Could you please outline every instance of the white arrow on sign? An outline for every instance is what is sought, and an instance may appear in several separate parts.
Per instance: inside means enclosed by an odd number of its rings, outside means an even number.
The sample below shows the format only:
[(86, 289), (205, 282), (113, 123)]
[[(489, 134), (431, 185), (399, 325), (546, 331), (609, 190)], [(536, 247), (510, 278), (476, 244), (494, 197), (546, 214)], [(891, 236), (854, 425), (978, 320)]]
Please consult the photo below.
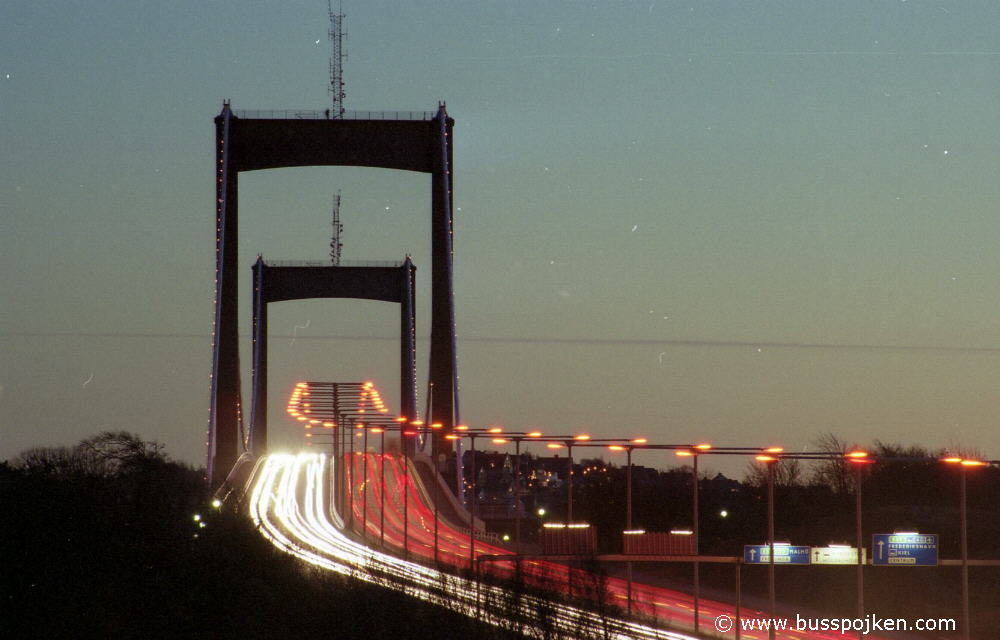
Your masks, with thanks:
[(752, 548), (750, 550), (751, 562), (754, 562), (756, 553), (756, 549)]
[(878, 543), (879, 549), (879, 558), (882, 559), (883, 555), (883, 551), (884, 541), (880, 540)]

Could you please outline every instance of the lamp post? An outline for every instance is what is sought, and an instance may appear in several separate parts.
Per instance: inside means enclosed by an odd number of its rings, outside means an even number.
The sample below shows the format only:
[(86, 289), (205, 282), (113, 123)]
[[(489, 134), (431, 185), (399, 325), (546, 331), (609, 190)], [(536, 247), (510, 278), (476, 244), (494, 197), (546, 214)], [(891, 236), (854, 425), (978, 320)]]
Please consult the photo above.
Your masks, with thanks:
[(573, 523), (573, 461), (572, 452), (573, 440), (566, 440), (567, 452), (567, 524)]
[(970, 615), (968, 585), (968, 556), (967, 533), (967, 497), (966, 466), (963, 461), (960, 473), (960, 513), (962, 576), (962, 598), (963, 620), (963, 640), (969, 640), (970, 632)]
[[(632, 458), (632, 446), (626, 448), (627, 465), (626, 478), (626, 490), (627, 494), (626, 503), (626, 530), (632, 530)], [(627, 611), (631, 615), (632, 605), (632, 562), (627, 562)]]
[(369, 431), (380, 434), (380, 462), (379, 466), (380, 482), (380, 488), (382, 499), (382, 505), (379, 518), (380, 546), (384, 546), (384, 526), (385, 492), (384, 460), (385, 456), (385, 426), (374, 424), (358, 422), (355, 427), (363, 430), (363, 441), (362, 446), (364, 458), (362, 465), (362, 477), (359, 486), (362, 492), (362, 531), (364, 535), (368, 536), (368, 517), (369, 469), (369, 454), (368, 437)]
[[(411, 420), (406, 427), (400, 426), (400, 437), (401, 459), (403, 466), (404, 487), (403, 516), (404, 546), (404, 557), (408, 557), (408, 522), (409, 464), (407, 437), (414, 437), (422, 433), (426, 434), (432, 433), (431, 429), (441, 429), (441, 423), (432, 423), (429, 430), (422, 420)], [(433, 459), (434, 475), (433, 479), (434, 527), (433, 531), (434, 539), (434, 562), (439, 563), (439, 493), (438, 478), (439, 472), (437, 461)], [(397, 418), (397, 422), (406, 423), (406, 418)]]
[(471, 474), (471, 495), (470, 528), (470, 563), (475, 564), (475, 521), (478, 504), (477, 487), (477, 477), (475, 439), (475, 434), (470, 434), (470, 452)]
[(455, 426), (455, 432), (444, 437), (453, 441), (467, 436), (470, 440), (470, 469), (471, 485), (469, 502), (470, 506), (469, 511), (469, 536), (470, 570), (478, 571), (476, 567), (475, 534), (476, 528), (475, 523), (476, 513), (478, 509), (476, 454), (476, 438), (481, 437), (495, 437), (502, 433), (503, 429), (499, 427), (494, 427), (486, 429), (470, 429), (468, 425), (463, 424)]
[[(775, 560), (774, 547), (774, 466), (773, 461), (768, 466), (768, 534), (769, 556), (768, 576), (769, 580), (769, 610), (772, 620), (775, 614), (775, 602), (776, 598), (775, 589), (775, 575), (774, 564)], [(769, 637), (773, 640), (775, 635), (772, 624), (769, 630)]]
[(968, 571), (967, 520), (967, 490), (966, 473), (968, 468), (988, 466), (989, 462), (973, 459), (966, 459), (959, 457), (947, 457), (942, 460), (947, 463), (959, 465), (960, 489), (960, 522), (962, 582), (962, 590), (963, 640), (970, 640), (970, 626), (971, 620), (969, 602)]
[[(434, 526), (433, 532), (434, 548), (434, 560), (436, 566), (439, 562), (439, 503), (440, 499), (439, 490), (439, 481), (440, 471), (438, 459), (432, 459), (433, 473), (433, 478)], [(430, 424), (430, 429), (442, 429), (442, 423), (437, 422)], [(426, 435), (433, 433), (425, 427), (421, 431)], [(430, 410), (430, 398), (428, 401), (428, 413)]]
[(363, 429), (363, 441), (362, 445), (363, 453), (363, 463), (362, 480), (360, 486), (362, 493), (362, 536), (367, 537), (368, 532), (367, 528), (368, 500), (368, 431), (368, 426), (360, 422), (359, 426)]
[[(693, 532), (696, 558), (700, 550), (699, 539), (699, 484), (698, 461), (699, 457), (696, 453), (693, 457), (692, 474), (693, 492), (692, 490), (693, 500), (692, 512)], [(693, 604), (694, 630), (696, 634), (699, 632), (699, 619), (700, 573), (698, 560), (693, 561)]]
[(515, 530), (515, 552), (519, 557), (521, 553), (520, 519), (521, 521), (520, 472), (520, 449), (521, 437), (515, 437), (515, 454), (514, 477), (514, 508)]
[(515, 551), (519, 556), (521, 552), (520, 518), (521, 514), (520, 505), (520, 470), (521, 466), (520, 455), (520, 447), (523, 440), (537, 439), (542, 437), (542, 433), (538, 431), (526, 432), (502, 432), (501, 428), (496, 427), (488, 429), (486, 433), (503, 435), (492, 439), (493, 444), (505, 444), (513, 440), (515, 447), (514, 468), (513, 479), (514, 509), (515, 531)]
[(381, 507), (379, 511), (380, 545), (380, 549), (384, 549), (384, 534), (386, 495), (385, 472), (385, 427), (380, 427), (376, 429), (380, 436), (380, 465), (379, 463)]
[(712, 449), (712, 445), (705, 443), (694, 445), (689, 448), (675, 451), (677, 456), (692, 457), (692, 533), (694, 538), (695, 558), (692, 563), (693, 567), (693, 604), (694, 632), (698, 633), (700, 626), (700, 566), (697, 558), (700, 551), (699, 526), (699, 475), (698, 462), (699, 454), (706, 453)]
[[(864, 591), (862, 519), (862, 473), (864, 465), (874, 462), (865, 451), (851, 451), (844, 456), (854, 467), (855, 493), (855, 505), (856, 553), (857, 615), (860, 620), (865, 617)], [(857, 637), (861, 640), (863, 633), (860, 629)]]
[(700, 593), (700, 566), (697, 558), (700, 552), (699, 521), (699, 490), (698, 453), (710, 450), (712, 446), (708, 444), (699, 444), (694, 446), (694, 450), (692, 470), (693, 476), (693, 510), (692, 515), (695, 550), (695, 559), (693, 563), (693, 569), (694, 629), (695, 633), (699, 633), (700, 613), (699, 609)]
[[(779, 459), (772, 455), (757, 455), (755, 459), (766, 464), (767, 472), (767, 491), (768, 503), (767, 508), (769, 556), (768, 569), (769, 597), (769, 616), (773, 621), (775, 614), (775, 599), (774, 546), (774, 465)], [(775, 636), (773, 625), (769, 625), (769, 640), (774, 640)]]
[(564, 441), (567, 448), (568, 463), (567, 484), (568, 488), (567, 509), (567, 524), (573, 523), (573, 465), (572, 448), (575, 442), (586, 442), (591, 440), (590, 436), (586, 434), (580, 434)]
[(863, 548), (862, 527), (862, 478), (860, 465), (855, 465), (856, 503), (856, 559), (857, 567), (856, 571), (857, 589), (857, 612), (859, 618), (864, 618), (864, 595), (862, 549)]
[[(403, 521), (404, 543), (404, 559), (408, 559), (408, 504), (409, 482), (409, 457), (408, 452), (409, 446), (406, 441), (406, 437), (416, 435), (416, 431), (409, 428), (402, 428), (400, 434), (401, 461), (403, 466)], [(414, 420), (408, 424), (418, 426), (423, 425), (422, 421)], [(405, 417), (400, 422), (406, 422)]]
[(349, 429), (344, 430), (345, 437), (348, 438), (348, 457), (350, 464), (346, 466), (347, 479), (345, 483), (345, 487), (347, 492), (348, 506), (347, 510), (349, 514), (352, 531), (356, 522), (354, 511), (354, 502), (353, 485), (355, 478), (354, 467), (355, 467), (354, 444), (354, 426), (350, 425)]
[[(626, 531), (632, 532), (632, 461), (631, 459), (633, 446), (613, 445), (609, 445), (608, 448), (613, 451), (626, 451)], [(627, 578), (627, 592), (626, 596), (627, 604), (627, 613), (631, 614), (632, 610), (632, 561), (626, 562)]]

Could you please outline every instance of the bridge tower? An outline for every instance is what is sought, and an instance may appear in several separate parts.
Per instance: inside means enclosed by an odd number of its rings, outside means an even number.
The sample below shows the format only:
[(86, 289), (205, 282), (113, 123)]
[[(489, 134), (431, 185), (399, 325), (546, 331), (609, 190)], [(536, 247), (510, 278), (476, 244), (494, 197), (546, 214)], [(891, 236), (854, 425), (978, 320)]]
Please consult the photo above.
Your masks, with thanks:
[(448, 116), (444, 103), (440, 103), (436, 112), (403, 113), (387, 112), (342, 113), (337, 119), (320, 112), (234, 112), (227, 101), (215, 121), (216, 170), (216, 238), (215, 319), (207, 449), (209, 482), (213, 488), (219, 486), (235, 462), (243, 445), (238, 326), (238, 177), (241, 172), (295, 166), (363, 166), (415, 171), (430, 174), (432, 262), (431, 267), (431, 325), (429, 379), (434, 388), (429, 420), (443, 425), (434, 438), (432, 454), (455, 455), (452, 442), (444, 438), (459, 421), (453, 281), (453, 119)]
[(253, 369), (253, 388), (249, 451), (255, 457), (267, 453), (267, 348), (268, 303), (316, 298), (353, 298), (398, 303), (400, 307), (400, 414), (414, 416), (416, 407), (415, 318), (415, 301), (414, 282), (416, 269), (408, 255), (403, 262), (388, 264), (353, 264), (349, 266), (320, 266), (308, 263), (266, 261), (259, 255), (253, 267)]

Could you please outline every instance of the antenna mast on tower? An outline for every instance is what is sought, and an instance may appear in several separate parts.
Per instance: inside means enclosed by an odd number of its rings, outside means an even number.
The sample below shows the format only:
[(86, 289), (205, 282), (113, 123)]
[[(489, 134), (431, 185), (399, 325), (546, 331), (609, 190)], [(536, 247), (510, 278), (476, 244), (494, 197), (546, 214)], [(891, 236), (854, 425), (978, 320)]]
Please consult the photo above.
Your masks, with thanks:
[(342, 0), (339, 4), (336, 14), (332, 7), (332, 0), (328, 0), (328, 9), (330, 21), (329, 36), (332, 50), (329, 65), (329, 89), (332, 96), (333, 109), (330, 113), (332, 118), (342, 118), (345, 112), (344, 103), (345, 94), (343, 76), (343, 62), (347, 57), (344, 45), (346, 34), (343, 29), (344, 20), (345, 16), (342, 9)]
[(330, 245), (330, 255), (332, 266), (340, 266), (342, 248), (341, 235), (343, 231), (343, 225), (340, 220), (340, 213), (341, 193), (340, 190), (333, 196), (332, 215), (332, 221), (333, 233)]
[[(342, 0), (338, 2), (338, 9), (335, 14), (332, 5), (332, 0), (328, 0), (328, 11), (330, 22), (329, 36), (331, 43), (331, 55), (329, 63), (329, 90), (332, 96), (332, 110), (328, 112), (332, 118), (342, 118), (345, 112), (344, 103), (345, 95), (343, 73), (343, 62), (347, 56), (344, 46), (345, 35), (344, 30), (344, 15), (342, 5)], [(340, 266), (343, 245), (341, 239), (343, 228), (340, 217), (341, 193), (339, 189), (333, 197), (332, 212), (332, 237), (330, 245), (330, 255), (332, 266)]]

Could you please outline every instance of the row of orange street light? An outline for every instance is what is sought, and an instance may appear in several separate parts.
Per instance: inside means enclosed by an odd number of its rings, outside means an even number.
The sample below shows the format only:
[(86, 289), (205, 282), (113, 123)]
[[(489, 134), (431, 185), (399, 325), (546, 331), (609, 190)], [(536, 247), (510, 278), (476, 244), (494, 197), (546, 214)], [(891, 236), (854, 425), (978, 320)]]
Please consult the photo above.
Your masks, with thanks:
[[(769, 544), (774, 545), (773, 516), (773, 465), (783, 459), (822, 460), (842, 459), (854, 466), (856, 473), (858, 568), (858, 614), (864, 616), (861, 550), (861, 467), (878, 461), (866, 451), (854, 450), (843, 453), (819, 452), (786, 453), (781, 446), (755, 447), (715, 447), (709, 443), (689, 444), (650, 444), (647, 438), (595, 438), (586, 433), (574, 435), (545, 435), (540, 431), (508, 431), (498, 426), (473, 428), (461, 423), (442, 437), (451, 441), (470, 438), (473, 470), (475, 466), (475, 440), (481, 437), (496, 445), (516, 444), (518, 460), (515, 464), (515, 486), (519, 483), (520, 442), (545, 442), (548, 449), (569, 449), (568, 496), (567, 523), (572, 522), (572, 447), (605, 447), (611, 451), (628, 453), (628, 472), (631, 477), (631, 455), (634, 450), (674, 450), (676, 457), (692, 457), (694, 474), (694, 533), (697, 546), (697, 461), (701, 454), (730, 455), (753, 455), (755, 460), (765, 464), (768, 469), (769, 499)], [(352, 418), (350, 428), (382, 433), (387, 429), (398, 430), (403, 437), (432, 433), (444, 428), (438, 421), (427, 425), (421, 420), (402, 416), (392, 419), (396, 424), (364, 424), (360, 415), (369, 411), (384, 414), (388, 412), (373, 382), (359, 384), (356, 406), (351, 406), (351, 416), (344, 414), (342, 418)], [(939, 461), (961, 467), (963, 600), (964, 628), (969, 630), (968, 598), (965, 469), (989, 466), (1000, 462), (948, 455)], [(318, 425), (328, 429), (337, 426), (335, 417), (313, 409), (310, 399), (312, 383), (299, 382), (296, 386), (288, 403), (288, 412), (308, 430)], [(470, 556), (475, 559), (475, 519), (476, 507), (475, 476), (474, 472), (470, 514)], [(772, 613), (774, 609), (774, 553), (772, 548), (769, 566), (770, 602)], [(698, 627), (698, 572), (695, 560), (695, 631)], [(628, 504), (628, 528), (631, 528), (631, 495)], [(631, 571), (629, 571), (629, 591), (631, 591)], [(519, 530), (516, 539), (520, 547)]]

